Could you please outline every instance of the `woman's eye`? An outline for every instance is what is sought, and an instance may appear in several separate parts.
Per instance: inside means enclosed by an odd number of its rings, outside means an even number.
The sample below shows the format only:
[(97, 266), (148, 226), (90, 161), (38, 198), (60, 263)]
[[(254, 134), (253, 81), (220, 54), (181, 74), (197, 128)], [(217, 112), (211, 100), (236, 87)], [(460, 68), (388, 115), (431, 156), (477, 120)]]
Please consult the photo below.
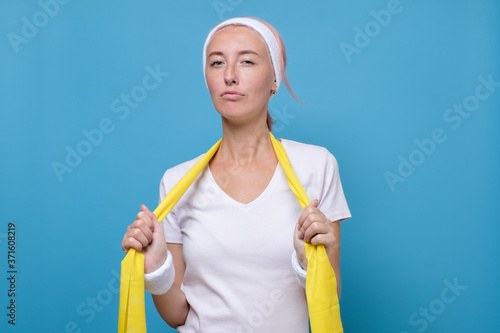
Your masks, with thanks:
[(254, 62), (250, 60), (246, 60), (242, 62), (247, 65), (251, 65), (255, 63)]
[(214, 67), (222, 65), (222, 61), (216, 60), (218, 61), (214, 61), (211, 63), (211, 67)]

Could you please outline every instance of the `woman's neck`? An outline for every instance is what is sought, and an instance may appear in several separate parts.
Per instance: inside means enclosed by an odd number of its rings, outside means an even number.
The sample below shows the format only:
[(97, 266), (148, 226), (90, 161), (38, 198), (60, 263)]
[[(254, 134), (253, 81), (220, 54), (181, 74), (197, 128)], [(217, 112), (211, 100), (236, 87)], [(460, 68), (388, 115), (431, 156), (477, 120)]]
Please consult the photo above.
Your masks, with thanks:
[(275, 155), (270, 138), (268, 129), (265, 123), (261, 123), (257, 125), (251, 126), (250, 124), (238, 127), (223, 123), (223, 137), (220, 148), (214, 158), (218, 159), (220, 162), (233, 163), (243, 166), (262, 159), (275, 158)]

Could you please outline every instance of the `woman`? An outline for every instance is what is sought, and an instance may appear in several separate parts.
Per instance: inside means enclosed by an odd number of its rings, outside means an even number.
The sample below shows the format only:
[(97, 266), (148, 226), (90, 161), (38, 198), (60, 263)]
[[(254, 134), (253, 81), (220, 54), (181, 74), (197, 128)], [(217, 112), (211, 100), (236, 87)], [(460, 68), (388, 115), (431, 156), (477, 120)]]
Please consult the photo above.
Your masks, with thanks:
[[(286, 55), (284, 46), (276, 30), (266, 23), (252, 18), (235, 18), (223, 22), (213, 28), (206, 40), (203, 54), (204, 74), (214, 107), (221, 116), (223, 136), (219, 149), (210, 162), (161, 225), (151, 211), (143, 205), (135, 220), (128, 228), (122, 243), (125, 253), (131, 246), (145, 255), (145, 288), (152, 293), (156, 308), (167, 324), (181, 332), (308, 332), (308, 317), (304, 286), (307, 264), (303, 242), (324, 245), (337, 278), (339, 296), (340, 292), (339, 259), (340, 255), (340, 221), (351, 217), (343, 194), (335, 158), (324, 148), (281, 139), (296, 174), (313, 202), (302, 211), (288, 185), (271, 143), (269, 132), (272, 128), (272, 121), (267, 110), (269, 101), (277, 91), (283, 78), (293, 97), (285, 75)], [(194, 163), (202, 156), (165, 171), (160, 187), (161, 200)]]

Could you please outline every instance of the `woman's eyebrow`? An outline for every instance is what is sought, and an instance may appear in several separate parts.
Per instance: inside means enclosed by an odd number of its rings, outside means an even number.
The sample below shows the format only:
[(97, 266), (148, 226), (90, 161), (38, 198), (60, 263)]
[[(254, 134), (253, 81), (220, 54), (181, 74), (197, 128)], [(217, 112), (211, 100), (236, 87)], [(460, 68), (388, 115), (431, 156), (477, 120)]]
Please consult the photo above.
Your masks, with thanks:
[(241, 55), (246, 54), (254, 54), (258, 56), (260, 55), (256, 52), (252, 50), (243, 50), (244, 51), (241, 51), (237, 54)]
[(210, 53), (207, 57), (207, 58), (214, 55), (221, 55), (222, 57), (223, 53), (220, 51), (214, 51)]
[[(261, 56), (258, 53), (252, 50), (243, 50), (238, 52), (238, 55), (250, 54), (254, 54), (258, 56)], [(222, 51), (212, 51), (207, 57), (207, 58), (215, 55), (222, 56), (224, 55)]]

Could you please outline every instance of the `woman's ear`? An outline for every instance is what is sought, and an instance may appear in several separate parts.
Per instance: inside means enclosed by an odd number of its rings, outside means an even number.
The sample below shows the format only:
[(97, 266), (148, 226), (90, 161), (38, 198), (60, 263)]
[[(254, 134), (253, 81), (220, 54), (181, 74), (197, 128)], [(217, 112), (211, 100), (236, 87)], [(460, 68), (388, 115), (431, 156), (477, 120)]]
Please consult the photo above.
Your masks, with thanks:
[(277, 93), (277, 85), (276, 80), (275, 78), (271, 89), (271, 94), (274, 95)]

